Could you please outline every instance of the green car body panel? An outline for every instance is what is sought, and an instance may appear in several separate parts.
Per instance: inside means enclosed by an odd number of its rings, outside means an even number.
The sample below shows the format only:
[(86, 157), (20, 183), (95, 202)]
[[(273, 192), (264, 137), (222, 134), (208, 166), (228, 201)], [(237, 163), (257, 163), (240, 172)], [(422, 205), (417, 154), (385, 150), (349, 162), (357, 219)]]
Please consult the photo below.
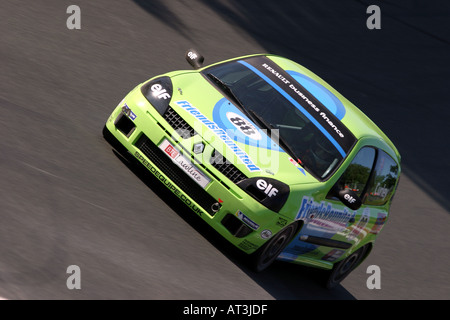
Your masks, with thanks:
[[(123, 147), (176, 196), (232, 244), (249, 254), (253, 253), (289, 224), (296, 224), (296, 234), (277, 259), (327, 269), (365, 245), (372, 245), (387, 219), (392, 199), (400, 174), (400, 155), (391, 141), (367, 116), (319, 77), (304, 67), (283, 57), (272, 55), (251, 55), (224, 61), (194, 70), (182, 70), (160, 75), (138, 85), (116, 107), (106, 122), (104, 134)], [(332, 119), (321, 113), (326, 129), (321, 131), (337, 141), (341, 132), (350, 133), (352, 137), (347, 146), (334, 143), (343, 157), (323, 176), (312, 171), (284, 148), (280, 142), (249, 117), (244, 117), (236, 102), (208, 76), (209, 70), (239, 63), (266, 81), (266, 86), (276, 90), (299, 108), (311, 106), (309, 120), (319, 110), (334, 115)], [(363, 148), (369, 154), (374, 154), (374, 162), (360, 207), (352, 209), (333, 193)], [(382, 170), (384, 164), (390, 164), (393, 170), (387, 179), (377, 181), (374, 172), (377, 166)], [(213, 165), (211, 159), (216, 156), (215, 150), (231, 163), (221, 167)], [(229, 133), (229, 120), (236, 129), (236, 137)], [(254, 134), (241, 140), (242, 132)], [(299, 93), (300, 81), (305, 95)], [(319, 95), (318, 102), (309, 97)], [(261, 60), (266, 67), (257, 67)], [(248, 142), (255, 137), (258, 143)], [(174, 129), (174, 122), (181, 128)], [(300, 128), (295, 134), (301, 135)]]

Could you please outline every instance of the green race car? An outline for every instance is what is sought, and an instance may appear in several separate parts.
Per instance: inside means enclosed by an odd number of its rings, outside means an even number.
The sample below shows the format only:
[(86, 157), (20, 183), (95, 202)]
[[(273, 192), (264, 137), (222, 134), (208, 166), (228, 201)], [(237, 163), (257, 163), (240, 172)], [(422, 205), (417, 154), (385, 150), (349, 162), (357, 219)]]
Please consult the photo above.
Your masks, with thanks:
[(400, 156), (396, 148), (381, 130), (357, 108), (315, 74), (297, 63), (279, 56), (265, 54), (244, 56), (203, 67), (203, 57), (194, 50), (189, 50), (185, 57), (195, 69), (172, 72), (155, 77), (138, 85), (119, 103), (106, 122), (102, 135), (119, 151), (130, 155), (146, 168), (184, 203), (231, 243), (251, 256), (255, 271), (262, 271), (276, 259), (330, 270), (326, 285), (333, 288), (367, 257), (378, 234), (387, 220), (390, 206), (400, 175)]

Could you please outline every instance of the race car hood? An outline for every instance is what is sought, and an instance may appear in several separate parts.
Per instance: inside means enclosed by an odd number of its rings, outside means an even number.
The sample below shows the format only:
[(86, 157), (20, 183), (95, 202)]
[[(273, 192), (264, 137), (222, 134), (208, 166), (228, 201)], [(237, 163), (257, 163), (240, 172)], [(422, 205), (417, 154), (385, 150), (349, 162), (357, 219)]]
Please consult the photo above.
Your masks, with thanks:
[(288, 185), (318, 182), (316, 178), (309, 173), (286, 152), (280, 146), (275, 138), (270, 138), (268, 132), (259, 127), (236, 106), (232, 99), (228, 98), (200, 73), (196, 71), (184, 71), (170, 74), (173, 90), (170, 105), (202, 138), (206, 143), (210, 145), (244, 174), (249, 178), (260, 177), (282, 181)]

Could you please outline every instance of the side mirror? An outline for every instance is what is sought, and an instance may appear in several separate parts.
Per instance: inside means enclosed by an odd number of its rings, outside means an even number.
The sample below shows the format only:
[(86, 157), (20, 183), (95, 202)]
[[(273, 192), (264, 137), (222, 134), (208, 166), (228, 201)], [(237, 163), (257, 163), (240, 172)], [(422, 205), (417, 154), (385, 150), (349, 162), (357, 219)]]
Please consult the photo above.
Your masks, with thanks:
[(185, 57), (186, 59), (191, 66), (195, 69), (197, 69), (201, 68), (204, 61), (204, 57), (197, 52), (197, 51), (193, 49), (190, 49), (186, 52)]
[(345, 190), (340, 190), (337, 195), (340, 201), (349, 208), (353, 210), (357, 210), (361, 207), (362, 203), (362, 201), (357, 194), (353, 191), (348, 189), (343, 189)]

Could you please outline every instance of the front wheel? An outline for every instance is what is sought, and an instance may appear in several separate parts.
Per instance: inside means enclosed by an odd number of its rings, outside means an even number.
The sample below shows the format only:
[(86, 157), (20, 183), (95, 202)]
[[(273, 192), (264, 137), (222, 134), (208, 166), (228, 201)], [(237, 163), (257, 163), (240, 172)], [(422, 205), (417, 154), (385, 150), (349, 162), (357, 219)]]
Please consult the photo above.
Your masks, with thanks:
[(256, 272), (260, 272), (264, 270), (270, 266), (275, 260), (285, 247), (287, 246), (294, 236), (296, 231), (296, 224), (291, 224), (281, 231), (274, 236), (260, 248), (255, 252), (252, 261), (253, 267)]

